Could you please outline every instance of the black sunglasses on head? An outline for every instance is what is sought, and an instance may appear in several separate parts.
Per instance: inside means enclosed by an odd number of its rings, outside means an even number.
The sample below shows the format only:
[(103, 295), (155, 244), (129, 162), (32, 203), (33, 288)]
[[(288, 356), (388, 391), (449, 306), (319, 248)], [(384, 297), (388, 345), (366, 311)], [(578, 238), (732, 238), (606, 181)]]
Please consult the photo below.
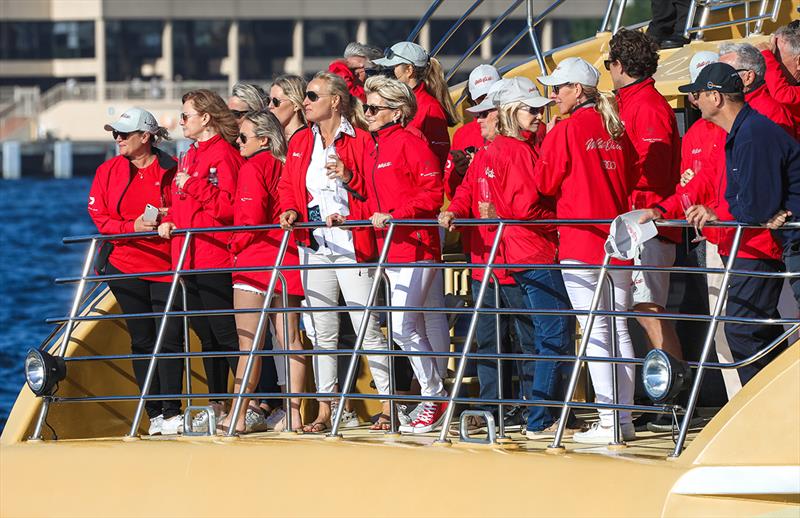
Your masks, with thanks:
[(121, 137), (124, 141), (128, 139), (130, 135), (137, 133), (141, 133), (141, 131), (125, 132), (121, 132), (114, 130), (112, 132), (113, 139), (116, 140)]
[(387, 59), (392, 59), (396, 57), (414, 66), (414, 65), (413, 61), (403, 56), (396, 53), (390, 48), (386, 48), (384, 52), (384, 57)]

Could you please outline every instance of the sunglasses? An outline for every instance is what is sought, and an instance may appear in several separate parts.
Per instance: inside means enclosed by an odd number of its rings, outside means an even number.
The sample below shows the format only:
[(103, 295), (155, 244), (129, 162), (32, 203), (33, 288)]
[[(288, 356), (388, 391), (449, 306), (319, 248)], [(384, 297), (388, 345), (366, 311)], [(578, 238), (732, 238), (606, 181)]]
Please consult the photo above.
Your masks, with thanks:
[(575, 84), (573, 83), (564, 83), (564, 84), (552, 86), (552, 90), (554, 94), (558, 95), (560, 89), (566, 86), (572, 86)]
[(544, 113), (544, 108), (542, 107), (537, 108), (535, 107), (525, 106), (520, 109), (523, 111), (525, 111), (533, 115), (540, 115)]
[(715, 90), (700, 90), (702, 91), (691, 92), (690, 94), (695, 101), (699, 100), (700, 96), (701, 93), (713, 91)]
[(231, 113), (233, 114), (235, 118), (239, 119), (245, 116), (248, 112), (247, 110), (236, 110), (230, 109)]
[(290, 100), (286, 99), (280, 99), (276, 97), (272, 97), (269, 101), (269, 102), (273, 107), (278, 108), (279, 108), (282, 103)]
[(496, 110), (486, 110), (475, 115), (476, 119), (482, 119), (487, 118), (489, 114)]
[(255, 136), (251, 137), (249, 137), (246, 135), (242, 133), (239, 133), (238, 138), (240, 140), (242, 144), (246, 144), (248, 140), (248, 138), (256, 138)]
[(604, 67), (607, 71), (610, 71), (611, 64), (615, 62), (617, 60), (613, 59), (607, 59), (603, 61)]
[(320, 97), (331, 96), (335, 94), (319, 94), (313, 91), (310, 91), (310, 90), (305, 92), (305, 98), (309, 99), (312, 102), (316, 102)]
[(378, 113), (382, 110), (386, 110), (393, 109), (393, 108), (386, 106), (364, 104), (363, 106), (365, 113), (369, 114), (373, 114), (373, 115)]
[(180, 118), (183, 123), (186, 123), (190, 117), (201, 115), (198, 113), (187, 113), (183, 112), (180, 114)]
[(384, 56), (386, 59), (390, 59), (397, 58), (402, 60), (414, 66), (414, 62), (411, 60), (405, 57), (394, 52), (391, 48), (387, 48), (384, 52)]
[(123, 140), (127, 140), (130, 136), (136, 133), (141, 133), (140, 131), (126, 132), (121, 132), (114, 130), (112, 132), (113, 139), (116, 140), (120, 138)]

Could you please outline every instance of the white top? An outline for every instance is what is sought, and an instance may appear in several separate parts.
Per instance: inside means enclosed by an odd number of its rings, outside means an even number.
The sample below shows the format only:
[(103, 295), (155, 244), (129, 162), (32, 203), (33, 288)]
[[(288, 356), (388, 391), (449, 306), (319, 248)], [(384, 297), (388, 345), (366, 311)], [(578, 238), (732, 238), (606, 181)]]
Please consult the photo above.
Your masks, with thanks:
[[(348, 193), (339, 180), (332, 180), (327, 177), (327, 170), (325, 166), (330, 157), (336, 156), (334, 142), (344, 134), (354, 137), (355, 133), (352, 125), (342, 116), (339, 127), (331, 143), (326, 148), (323, 144), (319, 128), (315, 123), (311, 129), (314, 136), (314, 143), (311, 158), (306, 177), (306, 187), (311, 196), (308, 207), (319, 206), (322, 221), (326, 221), (326, 217), (336, 213), (346, 216), (350, 214)], [(312, 235), (319, 247), (316, 253), (324, 255), (342, 255), (355, 256), (351, 231), (339, 228), (318, 228), (313, 231)]]

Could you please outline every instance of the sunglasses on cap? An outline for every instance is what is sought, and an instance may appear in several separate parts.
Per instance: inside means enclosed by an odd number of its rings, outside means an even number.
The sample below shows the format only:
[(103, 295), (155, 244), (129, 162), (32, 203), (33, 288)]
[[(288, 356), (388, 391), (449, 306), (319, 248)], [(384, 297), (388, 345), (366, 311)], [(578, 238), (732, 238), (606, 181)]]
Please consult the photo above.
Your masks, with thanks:
[(386, 48), (384, 52), (384, 56), (387, 60), (388, 59), (398, 58), (414, 66), (414, 62), (411, 60), (403, 56), (396, 53), (391, 49), (393, 48)]
[(376, 105), (364, 104), (363, 106), (365, 113), (370, 114), (376, 114), (378, 113), (382, 110), (389, 110), (394, 108), (387, 106)]
[(119, 138), (123, 140), (127, 140), (130, 136), (137, 133), (141, 133), (141, 131), (123, 132), (121, 132), (114, 130), (112, 132), (113, 139), (116, 140)]
[(312, 102), (316, 102), (320, 97), (331, 96), (335, 94), (318, 94), (317, 92), (311, 91), (310, 90), (305, 92), (305, 98), (309, 99)]

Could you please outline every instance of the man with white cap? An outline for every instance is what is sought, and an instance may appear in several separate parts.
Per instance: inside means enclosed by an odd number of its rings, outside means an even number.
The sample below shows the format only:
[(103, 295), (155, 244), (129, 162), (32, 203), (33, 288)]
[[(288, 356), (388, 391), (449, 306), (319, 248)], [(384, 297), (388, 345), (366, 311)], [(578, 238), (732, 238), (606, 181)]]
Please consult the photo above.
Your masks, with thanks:
[[(498, 134), (488, 146), (477, 154), (447, 211), (440, 216), (440, 225), (452, 229), (456, 218), (483, 217), (498, 217), (506, 219), (548, 219), (553, 218), (552, 201), (541, 198), (535, 187), (533, 138), (540, 124), (543, 110), (551, 101), (541, 95), (532, 81), (523, 77), (514, 77), (497, 83), (484, 101), (469, 110), (483, 113), (490, 104), (499, 112)], [(536, 310), (569, 309), (569, 301), (560, 273), (556, 270), (516, 270), (512, 272), (500, 269), (496, 271), (503, 305), (507, 307), (525, 307)], [(541, 315), (519, 316), (514, 319), (523, 352), (527, 354), (564, 355), (569, 353), (574, 325), (567, 316)], [(553, 229), (541, 226), (512, 226), (505, 229), (502, 238), (502, 251), (494, 262), (513, 264), (553, 264), (557, 255), (557, 236)], [(522, 393), (529, 400), (561, 400), (560, 385), (562, 365), (557, 362), (522, 362)], [(468, 243), (472, 261), (479, 263), (488, 261), (496, 230), (482, 227), (476, 232), (467, 234), (472, 238)], [(491, 361), (478, 361), (478, 373), (482, 398), (492, 399), (497, 397), (497, 364)], [(543, 432), (552, 426), (558, 417), (545, 407), (531, 407), (526, 427), (531, 435)], [(493, 317), (488, 317), (478, 338), (478, 352), (489, 352), (497, 347), (494, 336)], [(473, 269), (473, 294), (477, 292), (484, 275), (483, 268)]]
[[(480, 127), (476, 118), (464, 124), (454, 133), (449, 158), (445, 167), (445, 184), (447, 196), (451, 198), (463, 178), (475, 152), (484, 146), (485, 141), (481, 134)], [(470, 74), (467, 87), (473, 104), (479, 104), (486, 96), (490, 89), (501, 77), (495, 67), (487, 64), (480, 64)]]

